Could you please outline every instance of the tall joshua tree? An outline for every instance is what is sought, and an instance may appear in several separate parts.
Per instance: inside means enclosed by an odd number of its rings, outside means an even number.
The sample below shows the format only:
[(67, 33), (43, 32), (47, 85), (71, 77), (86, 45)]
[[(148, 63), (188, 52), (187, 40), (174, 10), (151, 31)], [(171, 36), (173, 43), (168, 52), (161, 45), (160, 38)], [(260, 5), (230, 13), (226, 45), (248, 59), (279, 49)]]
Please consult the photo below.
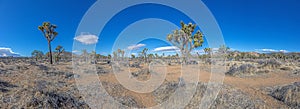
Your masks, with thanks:
[(52, 24), (49, 22), (45, 22), (40, 26), (38, 26), (38, 29), (42, 32), (44, 36), (47, 40), (48, 42), (48, 46), (50, 58), (50, 64), (53, 64), (52, 56), (51, 43), (58, 34), (55, 30), (57, 27), (56, 25)]
[(204, 42), (203, 37), (202, 31), (201, 33), (199, 29), (195, 34), (193, 34), (196, 28), (196, 25), (191, 23), (187, 24), (181, 21), (181, 29), (179, 30), (174, 30), (172, 34), (167, 35), (167, 40), (171, 42), (174, 46), (176, 46), (180, 49), (181, 55), (183, 58), (183, 62), (186, 63), (186, 61), (191, 52), (194, 48), (201, 47)]
[(147, 59), (147, 54), (148, 48), (144, 48), (141, 52), (141, 53), (143, 56), (145, 62), (149, 61)]

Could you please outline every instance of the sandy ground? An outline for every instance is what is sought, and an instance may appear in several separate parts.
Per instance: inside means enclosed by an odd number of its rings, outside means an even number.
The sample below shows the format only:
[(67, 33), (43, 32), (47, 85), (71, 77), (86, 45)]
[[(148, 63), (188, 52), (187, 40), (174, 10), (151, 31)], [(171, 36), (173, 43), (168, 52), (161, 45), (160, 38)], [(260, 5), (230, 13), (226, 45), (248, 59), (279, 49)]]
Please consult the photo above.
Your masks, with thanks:
[[(223, 84), (226, 84), (234, 87), (241, 90), (246, 93), (250, 94), (252, 98), (259, 98), (265, 101), (267, 104), (272, 105), (276, 107), (276, 105), (283, 105), (283, 103), (279, 101), (268, 95), (260, 89), (262, 88), (275, 86), (289, 84), (295, 82), (299, 82), (300, 78), (298, 77), (288, 77), (288, 71), (276, 70), (272, 72), (267, 73), (269, 74), (253, 77), (248, 77), (244, 78), (236, 77), (225, 75), (219, 75), (221, 76), (225, 76), (224, 79)], [(149, 107), (156, 105), (155, 101), (153, 99), (155, 98), (150, 94), (146, 94), (136, 93), (128, 90), (128, 94), (132, 95), (138, 100), (136, 101), (141, 101), (144, 106)], [(166, 81), (178, 81), (178, 78), (182, 76), (181, 72), (182, 70), (182, 66), (178, 65), (174, 66), (168, 66), (167, 69), (167, 74)], [(211, 72), (209, 71), (210, 66), (204, 65), (192, 65), (195, 69), (199, 68), (199, 81), (203, 82), (207, 82), (210, 81), (211, 76)], [(118, 83), (118, 81), (115, 77), (114, 74), (110, 73), (111, 74), (106, 74), (99, 76), (100, 80), (103, 81), (115, 83)], [(136, 69), (131, 69), (131, 71), (136, 71)], [(188, 71), (184, 71), (182, 72), (186, 72)]]
[[(273, 70), (273, 71), (261, 76), (249, 77), (242, 78), (225, 75), (216, 75), (219, 76), (225, 76), (223, 83), (234, 87), (241, 90), (246, 93), (251, 95), (251, 97), (255, 98), (259, 98), (265, 101), (269, 105), (284, 105), (283, 103), (266, 94), (262, 89), (262, 88), (275, 86), (289, 84), (295, 82), (300, 82), (300, 77), (288, 77), (289, 71), (277, 70)], [(208, 82), (211, 77), (210, 66), (206, 65), (191, 65), (190, 67), (194, 69), (190, 71), (183, 70), (182, 66), (178, 65), (174, 65), (170, 66), (167, 66), (166, 69), (158, 69), (157, 71), (163, 70), (167, 70), (165, 82), (169, 82), (173, 81), (178, 82), (178, 78), (184, 75), (180, 72), (190, 73), (186, 77), (195, 78), (195, 74), (199, 73), (199, 81), (204, 82)], [(13, 73), (8, 76), (0, 76), (0, 80), (8, 82), (12, 84), (16, 84), (21, 85), (25, 88), (28, 87), (33, 86), (33, 82), (38, 80), (49, 79), (49, 78), (44, 76), (37, 73), (40, 69), (36, 66), (27, 65), (28, 67), (27, 69), (16, 71), (17, 73)], [(137, 102), (147, 107), (151, 107), (157, 105), (156, 101), (154, 99), (153, 94), (149, 93), (138, 93), (130, 90), (126, 90), (118, 95), (111, 95), (117, 97), (118, 96), (129, 95), (133, 97)], [(106, 64), (107, 65), (97, 65), (110, 72), (103, 74), (99, 74), (98, 78), (102, 82), (106, 82), (114, 84), (119, 84), (118, 80), (112, 71), (110, 66)], [(71, 63), (63, 63), (59, 65), (55, 65), (54, 69), (55, 68), (63, 72), (73, 72), (72, 65)], [(86, 83), (80, 83), (83, 84), (90, 84), (89, 80), (96, 78), (95, 75), (89, 75), (91, 76), (80, 77), (86, 80)], [(124, 72), (128, 71), (133, 72), (139, 71), (141, 69), (134, 68), (130, 68), (124, 71)], [(75, 79), (64, 80), (69, 84), (75, 84)], [(61, 77), (52, 77), (53, 81), (60, 81)], [(146, 75), (146, 81), (151, 78), (151, 75)], [(63, 88), (59, 90), (66, 90), (69, 88), (63, 89)], [(189, 78), (184, 81), (189, 81)], [(198, 70), (200, 72), (194, 72)], [(141, 68), (144, 69), (145, 67)], [(15, 91), (17, 90), (10, 90)], [(8, 93), (14, 93), (10, 92)]]

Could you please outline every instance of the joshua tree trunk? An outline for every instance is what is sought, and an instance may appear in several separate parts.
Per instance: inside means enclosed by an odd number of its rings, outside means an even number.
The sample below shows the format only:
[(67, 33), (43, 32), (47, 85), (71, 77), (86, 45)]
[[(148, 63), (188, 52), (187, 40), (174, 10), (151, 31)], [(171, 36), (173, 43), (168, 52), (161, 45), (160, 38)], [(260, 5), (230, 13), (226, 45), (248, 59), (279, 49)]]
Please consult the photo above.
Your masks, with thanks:
[(49, 55), (50, 59), (50, 64), (53, 64), (52, 56), (51, 43), (49, 40), (48, 42), (49, 53), (50, 57)]

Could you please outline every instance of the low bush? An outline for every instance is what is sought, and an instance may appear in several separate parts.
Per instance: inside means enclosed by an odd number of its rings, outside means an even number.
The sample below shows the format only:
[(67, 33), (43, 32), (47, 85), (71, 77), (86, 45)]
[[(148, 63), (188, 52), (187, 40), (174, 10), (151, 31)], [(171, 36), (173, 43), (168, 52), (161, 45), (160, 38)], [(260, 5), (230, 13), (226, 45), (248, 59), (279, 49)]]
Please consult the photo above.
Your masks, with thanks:
[(257, 68), (257, 67), (253, 65), (249, 64), (243, 64), (239, 66), (238, 67), (235, 63), (235, 65), (231, 66), (228, 72), (226, 72), (226, 74), (234, 76), (250, 75), (254, 74), (255, 72), (256, 74)]
[(280, 101), (284, 102), (285, 103), (292, 108), (297, 109), (295, 108), (299, 109), (300, 107), (300, 99), (299, 101), (300, 95), (300, 82), (296, 82), (294, 83), (289, 85), (283, 86), (278, 87), (273, 90), (269, 95)]
[(258, 64), (261, 65), (261, 68), (267, 68), (271, 69), (278, 68), (282, 65), (282, 63), (274, 59), (269, 59), (271, 60), (262, 60), (258, 61)]

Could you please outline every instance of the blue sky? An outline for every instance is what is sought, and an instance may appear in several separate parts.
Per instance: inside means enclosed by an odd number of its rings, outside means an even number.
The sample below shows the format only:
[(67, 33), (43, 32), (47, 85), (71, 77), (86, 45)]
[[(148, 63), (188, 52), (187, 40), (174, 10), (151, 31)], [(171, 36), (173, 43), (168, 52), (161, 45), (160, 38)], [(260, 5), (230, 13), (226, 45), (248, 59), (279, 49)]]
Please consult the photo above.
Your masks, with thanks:
[[(207, 6), (215, 17), (222, 31), (226, 45), (234, 49), (242, 51), (255, 51), (256, 49), (275, 50), (299, 51), (300, 34), (300, 17), (299, 13), (300, 9), (300, 0), (202, 0)], [(62, 45), (68, 51), (72, 51), (73, 43), (77, 27), (85, 13), (96, 0), (52, 0), (47, 2), (39, 0), (0, 0), (0, 52), (9, 53), (18, 53), (23, 56), (30, 56), (30, 53), (34, 50), (48, 51), (46, 39), (42, 35), (36, 27), (40, 25), (45, 21), (49, 21), (58, 26), (57, 30), (59, 34), (56, 39), (52, 42), (53, 49), (58, 45)], [(124, 28), (139, 18), (155, 17), (158, 18), (167, 18), (173, 22), (178, 22), (178, 24), (171, 26), (159, 25), (160, 29), (151, 30), (158, 27), (155, 25), (151, 25), (144, 28), (137, 28), (137, 31), (145, 31), (135, 36), (144, 35), (150, 32), (161, 37), (166, 37), (164, 36), (172, 31), (168, 31), (178, 27), (180, 19), (188, 23), (190, 20), (180, 13), (175, 10), (161, 6), (141, 5), (120, 12), (106, 27), (100, 36), (99, 42), (97, 45), (96, 52), (105, 54), (110, 53), (114, 42), (119, 33), (123, 33), (124, 37), (126, 36)], [(140, 48), (147, 47), (152, 51), (156, 48), (170, 46), (157, 40), (147, 40), (139, 42), (146, 45)], [(135, 35), (132, 31), (126, 35)], [(205, 42), (204, 47), (198, 49), (202, 49), (208, 45)], [(132, 13), (129, 18), (128, 13)], [(123, 46), (124, 49), (129, 47)], [(173, 14), (167, 14), (171, 12)]]

